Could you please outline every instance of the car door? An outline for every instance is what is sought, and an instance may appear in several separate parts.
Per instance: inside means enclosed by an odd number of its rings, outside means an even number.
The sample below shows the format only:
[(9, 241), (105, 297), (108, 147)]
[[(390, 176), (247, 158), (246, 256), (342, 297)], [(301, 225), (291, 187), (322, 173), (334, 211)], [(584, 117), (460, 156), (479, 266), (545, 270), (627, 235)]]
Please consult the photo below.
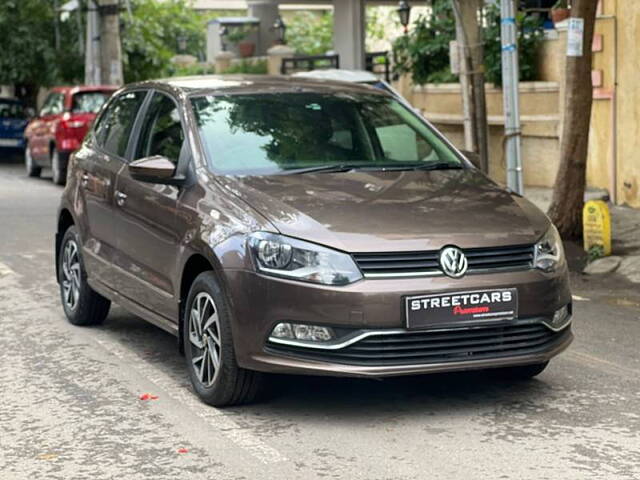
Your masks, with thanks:
[(117, 174), (125, 165), (125, 157), (136, 116), (146, 96), (147, 91), (131, 91), (123, 93), (111, 101), (102, 114), (85, 146), (78, 151), (75, 158), (81, 202), (86, 212), (82, 236), (85, 265), (91, 281), (99, 282), (115, 290), (117, 286), (114, 262), (114, 252), (117, 242), (117, 233), (114, 220), (115, 190)]
[(51, 92), (46, 99), (40, 111), (38, 118), (33, 121), (29, 134), (29, 143), (32, 157), (37, 164), (44, 166), (48, 166), (50, 161), (49, 153), (50, 140), (54, 137), (55, 131), (55, 126), (60, 114), (64, 112), (64, 94), (60, 92)]
[[(176, 186), (143, 182), (133, 179), (126, 168), (118, 175), (116, 189), (117, 202), (116, 213), (116, 228), (118, 232), (117, 250), (115, 260), (119, 273), (118, 290), (124, 296), (173, 321), (177, 316), (176, 287), (173, 282), (179, 245), (179, 238), (176, 231), (176, 208), (180, 188)], [(142, 114), (136, 129), (139, 134), (131, 155), (132, 160), (159, 155), (166, 157), (177, 166), (179, 161), (184, 161), (186, 148), (185, 135), (178, 106), (170, 96), (156, 91), (148, 102), (146, 112)]]

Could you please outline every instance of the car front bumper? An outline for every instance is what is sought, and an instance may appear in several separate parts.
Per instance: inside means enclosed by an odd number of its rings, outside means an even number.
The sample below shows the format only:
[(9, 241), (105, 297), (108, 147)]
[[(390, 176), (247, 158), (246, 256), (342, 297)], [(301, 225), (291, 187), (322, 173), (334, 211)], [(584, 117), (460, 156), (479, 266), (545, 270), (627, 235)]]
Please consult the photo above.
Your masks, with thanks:
[[(548, 274), (535, 270), (467, 276), (459, 280), (441, 277), (363, 280), (345, 287), (331, 287), (278, 279), (243, 270), (225, 271), (233, 315), (234, 345), (238, 362), (244, 368), (274, 373), (377, 377), (522, 365), (545, 362), (568, 347), (573, 338), (568, 321), (561, 331), (555, 332), (545, 325), (556, 310), (571, 303), (567, 271), (565, 267), (559, 272)], [(489, 321), (471, 324), (451, 324), (416, 330), (406, 330), (404, 298), (408, 296), (443, 292), (514, 287), (518, 290), (519, 310), (517, 319)], [(276, 343), (268, 340), (273, 327), (279, 322), (288, 322), (329, 326), (347, 338), (364, 335), (361, 340), (331, 351)], [(415, 348), (408, 355), (404, 353), (402, 343), (409, 341)], [(515, 348), (504, 348), (507, 344)]]

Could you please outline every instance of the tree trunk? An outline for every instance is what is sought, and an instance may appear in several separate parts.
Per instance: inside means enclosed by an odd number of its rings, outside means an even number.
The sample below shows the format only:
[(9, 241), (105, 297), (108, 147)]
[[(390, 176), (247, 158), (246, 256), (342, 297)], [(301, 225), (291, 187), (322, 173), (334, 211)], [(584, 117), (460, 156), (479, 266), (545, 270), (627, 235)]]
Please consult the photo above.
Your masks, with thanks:
[(485, 91), (484, 58), (481, 27), (479, 21), (479, 14), (483, 4), (483, 0), (451, 0), (456, 20), (456, 38), (460, 52), (460, 78), (463, 100), (465, 139), (465, 149), (479, 153), (481, 170), (488, 174), (488, 127)]
[(99, 0), (100, 26), (100, 61), (101, 83), (105, 85), (120, 85), (123, 83), (121, 51), (119, 25), (119, 0)]
[(571, 17), (584, 18), (584, 32), (583, 55), (578, 57), (567, 57), (566, 62), (564, 119), (562, 128), (560, 164), (554, 187), (552, 202), (548, 214), (564, 239), (580, 239), (582, 234), (582, 214), (586, 177), (586, 168), (592, 100), (592, 83), (591, 79), (592, 61), (592, 44), (598, 0), (572, 0)]

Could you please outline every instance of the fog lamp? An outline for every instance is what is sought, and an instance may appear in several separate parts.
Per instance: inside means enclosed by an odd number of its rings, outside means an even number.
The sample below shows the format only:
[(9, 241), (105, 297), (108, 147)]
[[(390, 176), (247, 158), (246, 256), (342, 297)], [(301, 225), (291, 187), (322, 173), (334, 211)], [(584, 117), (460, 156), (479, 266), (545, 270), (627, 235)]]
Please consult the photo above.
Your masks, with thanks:
[(284, 322), (276, 325), (272, 331), (270, 337), (270, 341), (287, 340), (297, 340), (305, 342), (326, 342), (331, 340), (334, 338), (334, 334), (331, 328), (322, 326), (302, 324), (295, 324)]
[(571, 316), (570, 305), (566, 305), (561, 308), (555, 311), (553, 316), (550, 321), (547, 325), (554, 330), (559, 330), (565, 327), (569, 323)]

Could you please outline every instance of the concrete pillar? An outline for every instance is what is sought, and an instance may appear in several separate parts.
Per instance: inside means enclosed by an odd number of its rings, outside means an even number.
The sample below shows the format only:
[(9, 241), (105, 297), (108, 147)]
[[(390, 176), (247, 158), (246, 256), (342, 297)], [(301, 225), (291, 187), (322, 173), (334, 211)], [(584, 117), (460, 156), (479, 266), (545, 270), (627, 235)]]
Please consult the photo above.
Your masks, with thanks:
[(272, 27), (279, 14), (278, 4), (278, 0), (247, 0), (248, 10), (248, 16), (260, 19), (260, 27), (256, 49), (256, 56), (264, 55), (268, 49), (276, 43), (277, 36)]
[(215, 73), (220, 74), (224, 73), (231, 65), (232, 61), (235, 56), (232, 52), (226, 51), (220, 51), (215, 57)]
[(281, 71), (282, 59), (292, 57), (295, 53), (294, 49), (288, 46), (284, 45), (277, 45), (272, 47), (267, 51), (268, 61), (268, 75), (280, 75)]
[(334, 10), (334, 50), (340, 55), (340, 68), (364, 70), (365, 66), (365, 0), (333, 0)]

